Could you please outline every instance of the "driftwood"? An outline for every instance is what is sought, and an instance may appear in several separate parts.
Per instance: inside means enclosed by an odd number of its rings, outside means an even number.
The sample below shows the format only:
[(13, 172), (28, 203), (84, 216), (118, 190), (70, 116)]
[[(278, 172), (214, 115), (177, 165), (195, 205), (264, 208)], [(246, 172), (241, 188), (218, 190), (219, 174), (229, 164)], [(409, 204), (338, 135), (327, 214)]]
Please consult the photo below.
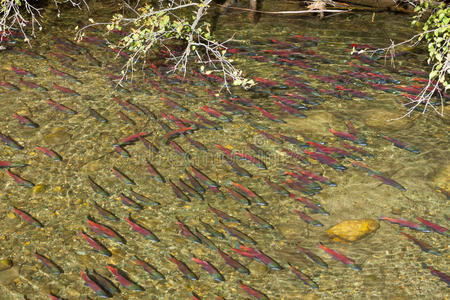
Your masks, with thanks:
[(221, 7), (225, 9), (231, 9), (247, 11), (260, 13), (267, 14), (312, 14), (324, 12), (337, 13), (347, 12), (351, 10), (346, 8), (342, 9), (334, 9), (314, 10), (309, 10), (309, 9), (293, 11), (266, 11), (256, 10), (248, 8), (236, 7), (230, 6), (226, 7), (225, 5), (215, 4), (216, 6)]
[[(221, 7), (222, 13), (226, 12), (228, 9), (248, 11), (250, 12), (249, 17), (250, 21), (257, 22), (261, 14), (281, 14), (279, 15), (287, 14), (310, 15), (319, 13), (322, 18), (324, 13), (339, 13), (355, 11), (370, 11), (374, 12), (387, 11), (391, 11), (407, 13), (413, 13), (413, 7), (406, 2), (401, 2), (397, 0), (344, 0), (345, 3), (334, 1), (320, 0), (316, 0), (306, 6), (304, 10), (288, 11), (268, 11), (260, 10), (261, 4), (261, 0), (250, 0), (250, 7), (246, 8), (233, 6), (233, 4), (236, 4), (237, 0), (226, 0), (223, 5), (215, 3), (216, 6)], [(333, 6), (331, 7), (327, 6), (330, 2)], [(313, 5), (317, 3), (317, 7)]]
[(367, 6), (375, 8), (382, 8), (387, 9), (391, 7), (396, 6), (397, 4), (395, 1), (391, 0), (346, 0), (343, 2), (355, 4), (363, 6)]
[(356, 5), (369, 7), (376, 8), (382, 10), (387, 10), (399, 12), (409, 13), (413, 13), (413, 11), (414, 7), (406, 2), (390, 0), (344, 0), (344, 2), (349, 3), (356, 4)]

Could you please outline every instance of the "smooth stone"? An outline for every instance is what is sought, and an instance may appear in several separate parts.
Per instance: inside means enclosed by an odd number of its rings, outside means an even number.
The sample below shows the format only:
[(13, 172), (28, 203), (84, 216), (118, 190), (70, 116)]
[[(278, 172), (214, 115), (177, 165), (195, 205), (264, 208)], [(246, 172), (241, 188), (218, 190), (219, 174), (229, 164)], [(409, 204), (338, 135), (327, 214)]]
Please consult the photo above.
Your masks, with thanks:
[(391, 213), (397, 215), (401, 215), (404, 210), (404, 208), (402, 207), (394, 207), (391, 209)]
[(18, 110), (16, 113), (22, 116), (26, 116), (29, 115), (29, 111), (25, 109), (20, 109), (22, 110)]
[(330, 238), (333, 238), (338, 241), (351, 242), (358, 240), (377, 230), (380, 226), (378, 221), (370, 219), (362, 219), (360, 220), (346, 220), (328, 229), (326, 232)]
[[(28, 138), (33, 138), (36, 134), (36, 129), (26, 127), (28, 128), (22, 128), (22, 133), (21, 138), (24, 140)], [(20, 141), (19, 142), (20, 144), (24, 144)]]
[(286, 250), (282, 250), (281, 248), (281, 250), (277, 252), (279, 260), (278, 262), (283, 262), (287, 261), (296, 266), (312, 265), (315, 263), (313, 263), (304, 255), (299, 255), (299, 252), (296, 250), (290, 250), (292, 249)]
[(444, 189), (445, 190), (450, 190), (450, 175), (449, 177), (450, 171), (450, 165), (448, 164), (446, 164), (433, 179), (433, 185), (435, 186), (439, 186), (439, 187)]
[(0, 284), (5, 285), (6, 285), (15, 280), (19, 277), (18, 265), (8, 269), (0, 272)]
[(86, 174), (91, 174), (96, 172), (104, 167), (101, 160), (97, 159), (98, 160), (94, 160), (88, 163), (81, 168), (81, 171)]
[(401, 118), (403, 112), (400, 111), (380, 109), (374, 109), (370, 110), (367, 110), (362, 113), (362, 118), (367, 126), (378, 128), (376, 129), (397, 130), (404, 129), (408, 128), (413, 125), (413, 123), (410, 118), (406, 117)]
[(3, 271), (10, 269), (13, 265), (12, 261), (9, 259), (0, 259), (0, 272)]
[(251, 274), (263, 274), (267, 273), (269, 269), (268, 270), (267, 266), (262, 263), (254, 261), (248, 266)]
[(56, 186), (54, 187), (53, 188), (53, 192), (62, 194), (66, 192), (66, 189), (61, 186)]
[(32, 194), (34, 195), (42, 193), (45, 189), (45, 185), (35, 185), (32, 189)]
[[(304, 112), (308, 118), (283, 118), (289, 123), (280, 125), (290, 129), (295, 128), (295, 132), (304, 133), (314, 133), (314, 135), (318, 135), (331, 136), (331, 134), (328, 130), (329, 124), (335, 124), (338, 122), (334, 114), (324, 111), (319, 111), (309, 110)], [(291, 134), (291, 136), (295, 136), (295, 134)], [(302, 139), (298, 138), (300, 140)]]
[(116, 265), (117, 264), (121, 262), (125, 256), (125, 252), (118, 248), (108, 247), (110, 248), (108, 248), (112, 255), (112, 256), (108, 258), (108, 263)]
[(67, 142), (68, 142), (71, 137), (71, 135), (65, 128), (61, 127), (54, 127), (49, 134), (45, 135), (44, 137), (44, 141), (48, 144), (53, 146), (56, 145), (63, 144)]

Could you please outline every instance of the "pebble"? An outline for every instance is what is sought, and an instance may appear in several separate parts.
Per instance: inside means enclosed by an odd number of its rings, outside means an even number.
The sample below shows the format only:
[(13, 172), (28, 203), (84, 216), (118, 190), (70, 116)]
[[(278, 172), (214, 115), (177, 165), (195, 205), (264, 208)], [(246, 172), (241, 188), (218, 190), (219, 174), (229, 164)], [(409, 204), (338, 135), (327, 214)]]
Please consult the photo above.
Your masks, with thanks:
[(393, 207), (391, 210), (392, 214), (399, 215), (401, 215), (404, 209), (401, 207)]
[(65, 193), (65, 189), (62, 189), (64, 188), (60, 186), (56, 186), (53, 188), (53, 192), (58, 193)]
[(125, 252), (118, 248), (112, 247), (109, 248), (109, 249), (112, 254), (112, 255), (109, 259), (109, 263), (116, 264), (120, 263), (122, 261), (126, 254)]
[(248, 267), (250, 271), (250, 273), (255, 274), (264, 274), (268, 272), (269, 270), (265, 264), (259, 262), (253, 261)]
[(16, 112), (16, 113), (20, 115), (28, 115), (29, 113), (29, 111), (25, 109), (21, 109)]
[(330, 228), (326, 231), (329, 237), (342, 242), (353, 242), (360, 239), (377, 230), (380, 226), (378, 221), (370, 219), (363, 219), (359, 220), (346, 220)]
[(35, 185), (32, 189), (32, 194), (34, 195), (42, 193), (45, 189), (45, 185)]

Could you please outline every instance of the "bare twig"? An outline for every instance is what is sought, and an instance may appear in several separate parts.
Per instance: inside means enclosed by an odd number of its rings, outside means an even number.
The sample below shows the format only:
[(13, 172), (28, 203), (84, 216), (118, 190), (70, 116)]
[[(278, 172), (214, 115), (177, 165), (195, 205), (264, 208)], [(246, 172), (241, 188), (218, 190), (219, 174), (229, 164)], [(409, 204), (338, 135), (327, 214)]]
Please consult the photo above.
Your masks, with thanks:
[[(142, 33), (139, 38), (140, 47), (133, 47), (132, 53), (122, 68), (122, 77), (117, 84), (119, 84), (129, 76), (129, 70), (132, 78), (135, 68), (135, 64), (144, 59), (147, 54), (152, 48), (157, 46), (166, 50), (169, 55), (169, 60), (173, 62), (173, 66), (166, 72), (182, 72), (185, 76), (188, 70), (188, 65), (193, 62), (207, 69), (207, 72), (215, 72), (220, 73), (223, 80), (223, 87), (228, 87), (230, 82), (237, 80), (240, 82), (243, 81), (242, 72), (234, 67), (232, 63), (226, 58), (224, 50), (227, 49), (226, 45), (231, 39), (221, 42), (214, 41), (213, 39), (205, 37), (205, 34), (208, 30), (207, 25), (202, 22), (203, 18), (207, 12), (212, 0), (202, 0), (198, 2), (187, 2), (184, 0), (170, 0), (168, 4), (164, 4), (160, 3), (160, 10), (155, 10), (151, 7), (147, 7), (144, 13), (140, 12), (139, 8), (127, 6), (128, 9), (134, 17), (130, 17), (118, 16), (109, 23), (96, 23), (87, 25), (76, 32), (77, 39), (82, 38), (84, 30), (92, 26), (106, 25), (111, 29), (118, 25), (123, 26), (130, 25), (133, 29), (119, 44), (114, 46), (120, 51), (130, 50), (130, 45), (133, 46), (133, 36), (137, 33)], [(179, 40), (183, 43), (183, 50), (180, 52), (172, 50), (170, 44), (171, 42), (180, 38), (178, 29), (173, 26), (156, 26), (149, 30), (147, 20), (151, 18), (160, 18), (159, 17), (170, 16), (170, 22), (176, 21), (184, 27), (183, 32), (188, 33)], [(194, 7), (197, 9), (191, 12), (192, 19), (185, 19), (179, 11)]]
[[(19, 1), (15, 0), (0, 0), (0, 37), (5, 37), (9, 35), (14, 31), (19, 31), (22, 35), (25, 41), (31, 46), (29, 36), (36, 37), (36, 26), (41, 32), (42, 28), (40, 21), (42, 17), (41, 12), (42, 8), (37, 7), (30, 4), (29, 0), (23, 0)], [(58, 9), (58, 17), (59, 15), (59, 4), (64, 3), (69, 3), (81, 9), (84, 5), (89, 9), (87, 3), (83, 0), (79, 1), (69, 0), (57, 1), (59, 0), (54, 0), (54, 3)], [(29, 24), (31, 27), (31, 32), (27, 32), (26, 28)]]
[[(430, 77), (426, 85), (416, 97), (407, 97), (411, 101), (405, 104), (408, 108), (407, 112), (401, 117), (393, 119), (394, 120), (409, 116), (422, 104), (424, 105), (422, 112), (422, 114), (426, 112), (428, 107), (430, 107), (439, 115), (443, 116), (444, 112), (444, 97), (443, 97), (439, 80), (432, 80)], [(399, 43), (394, 43), (391, 39), (391, 45), (385, 48), (381, 48), (373, 50), (360, 50), (353, 52), (357, 54), (368, 53), (373, 55), (382, 51), (390, 53), (392, 66), (394, 64), (395, 50), (398, 47), (402, 45), (409, 44), (413, 47), (417, 46), (425, 35), (429, 33), (433, 33), (437, 30), (442, 30), (442, 28), (449, 28), (450, 24), (445, 26), (425, 31), (415, 35), (408, 39)], [(450, 73), (450, 58), (446, 57), (444, 64), (438, 72), (437, 78), (443, 77)], [(436, 105), (431, 102), (432, 97), (438, 94), (440, 101), (440, 110)], [(442, 47), (449, 47), (450, 43), (448, 39)], [(437, 63), (432, 66), (430, 73), (436, 70)]]
[(328, 12), (331, 13), (336, 13), (349, 12), (352, 10), (348, 10), (342, 9), (343, 10), (331, 9), (332, 10), (324, 9), (305, 10), (293, 11), (265, 11), (257, 10), (246, 8), (238, 7), (226, 6), (219, 4), (214, 4), (217, 6), (222, 7), (226, 7), (227, 9), (231, 9), (248, 11), (261, 13), (266, 14), (303, 14), (320, 13), (324, 13)]

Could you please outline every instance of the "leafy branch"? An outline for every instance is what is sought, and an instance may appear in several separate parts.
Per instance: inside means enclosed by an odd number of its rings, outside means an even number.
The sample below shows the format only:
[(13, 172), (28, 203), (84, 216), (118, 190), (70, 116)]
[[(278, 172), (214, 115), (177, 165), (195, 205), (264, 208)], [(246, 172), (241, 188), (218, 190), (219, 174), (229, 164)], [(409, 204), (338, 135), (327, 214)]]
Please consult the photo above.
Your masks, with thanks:
[[(171, 1), (164, 6), (157, 8), (148, 3), (139, 8), (134, 8), (127, 5), (128, 10), (135, 17), (127, 17), (121, 14), (115, 14), (106, 26), (108, 31), (121, 30), (125, 27), (129, 28), (129, 32), (117, 43), (109, 45), (120, 51), (129, 51), (131, 54), (122, 70), (122, 80), (126, 79), (130, 70), (133, 71), (137, 63), (144, 60), (148, 55), (157, 48), (164, 49), (173, 63), (169, 72), (179, 72), (185, 75), (193, 62), (200, 66), (199, 70), (207, 74), (214, 73), (220, 73), (223, 80), (223, 86), (228, 88), (231, 84), (249, 88), (255, 83), (244, 77), (241, 70), (234, 67), (231, 60), (226, 57), (227, 44), (231, 39), (219, 43), (212, 37), (209, 23), (203, 20), (213, 0), (203, 0), (199, 2), (185, 2), (181, 0), (179, 2)], [(78, 38), (82, 38), (85, 28), (102, 24), (103, 23), (93, 23), (77, 31)], [(179, 50), (174, 45), (182, 45), (183, 50)]]
[[(392, 43), (389, 47), (373, 50), (361, 50), (356, 53), (378, 53), (381, 51), (391, 54), (392, 60), (395, 53), (395, 49), (400, 46), (406, 44), (411, 44), (413, 47), (418, 45), (421, 41), (426, 41), (428, 52), (428, 58), (427, 63), (432, 65), (429, 74), (428, 81), (426, 85), (416, 97), (409, 97), (410, 102), (405, 105), (409, 107), (407, 112), (402, 117), (408, 116), (420, 106), (423, 104), (422, 114), (430, 107), (437, 113), (442, 116), (444, 112), (444, 100), (443, 93), (450, 89), (450, 83), (449, 79), (450, 69), (450, 54), (449, 50), (450, 44), (450, 7), (446, 6), (444, 2), (434, 2), (426, 0), (422, 0), (419, 4), (414, 2), (416, 14), (411, 25), (421, 28), (421, 32), (402, 42), (396, 44)], [(437, 107), (432, 101), (433, 96), (438, 96), (440, 100), (440, 107)], [(424, 24), (420, 21), (425, 18)]]
[[(36, 37), (36, 28), (40, 31), (42, 30), (42, 26), (41, 22), (42, 16), (41, 14), (42, 8), (31, 5), (28, 0), (0, 0), (0, 37), (8, 37), (12, 31), (19, 31), (23, 37), (25, 42), (27, 42), (31, 47), (29, 36)], [(77, 1), (73, 0), (53, 0), (53, 2), (58, 9), (58, 18), (59, 16), (59, 5), (63, 3), (69, 3), (81, 9), (83, 5), (90, 9), (84, 0)], [(31, 26), (31, 32), (27, 32), (27, 26)]]

